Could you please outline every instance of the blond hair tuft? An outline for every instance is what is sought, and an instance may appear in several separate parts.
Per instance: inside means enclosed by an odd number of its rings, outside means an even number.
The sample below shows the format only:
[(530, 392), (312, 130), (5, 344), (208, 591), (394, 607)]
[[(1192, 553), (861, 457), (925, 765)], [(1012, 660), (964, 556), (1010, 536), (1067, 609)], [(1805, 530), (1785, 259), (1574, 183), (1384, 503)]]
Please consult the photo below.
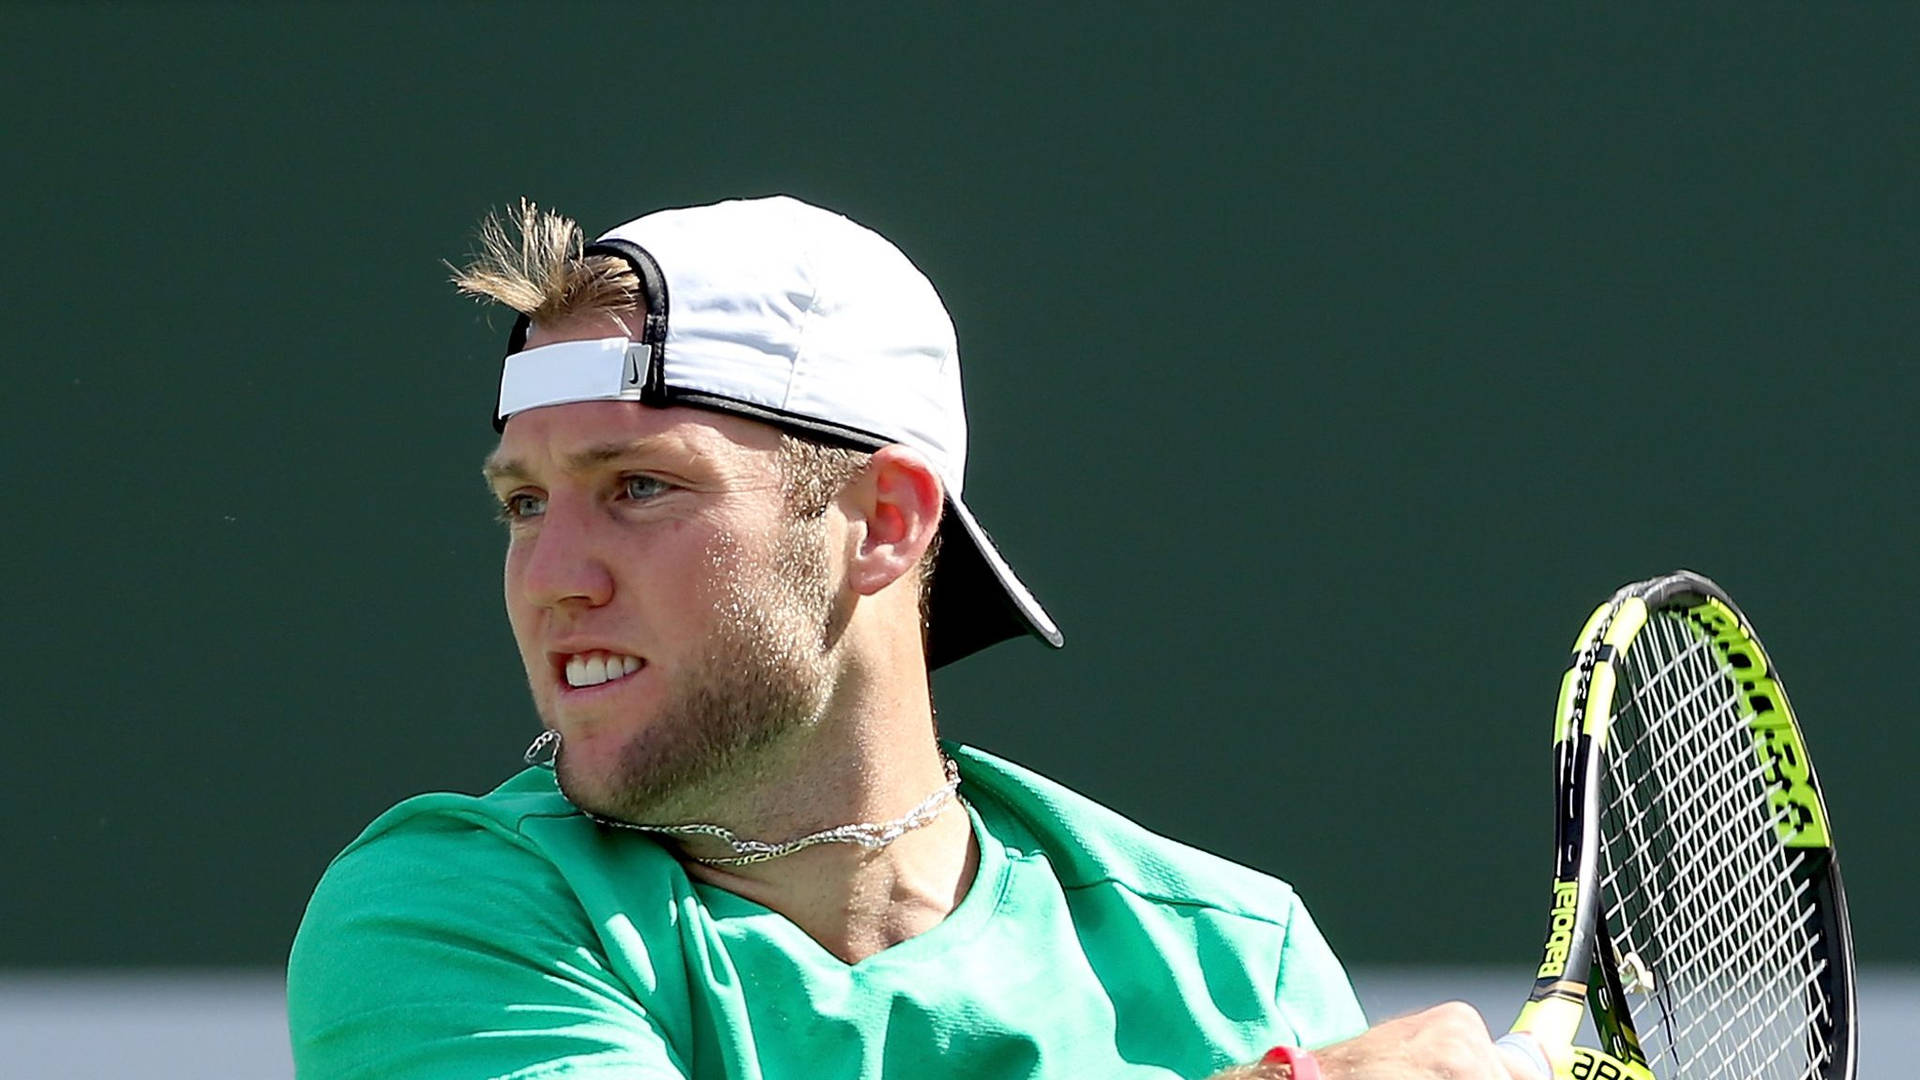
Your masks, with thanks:
[(633, 307), (639, 298), (640, 282), (626, 261), (605, 255), (584, 256), (585, 234), (574, 220), (522, 198), (515, 207), (488, 215), (476, 233), (479, 249), (463, 267), (452, 267), (452, 282), (461, 293), (504, 305), (540, 324), (558, 322), (580, 315)]

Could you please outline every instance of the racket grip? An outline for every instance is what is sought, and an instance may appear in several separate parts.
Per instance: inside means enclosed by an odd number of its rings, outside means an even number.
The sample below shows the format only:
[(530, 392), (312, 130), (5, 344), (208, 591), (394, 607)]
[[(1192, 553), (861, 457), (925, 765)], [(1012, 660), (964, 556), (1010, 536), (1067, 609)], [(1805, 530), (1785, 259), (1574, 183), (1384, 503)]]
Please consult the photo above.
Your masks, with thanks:
[(1539, 1080), (1554, 1080), (1554, 1073), (1545, 1052), (1538, 1039), (1528, 1033), (1516, 1031), (1503, 1036), (1494, 1042), (1495, 1048), (1511, 1062), (1528, 1070)]

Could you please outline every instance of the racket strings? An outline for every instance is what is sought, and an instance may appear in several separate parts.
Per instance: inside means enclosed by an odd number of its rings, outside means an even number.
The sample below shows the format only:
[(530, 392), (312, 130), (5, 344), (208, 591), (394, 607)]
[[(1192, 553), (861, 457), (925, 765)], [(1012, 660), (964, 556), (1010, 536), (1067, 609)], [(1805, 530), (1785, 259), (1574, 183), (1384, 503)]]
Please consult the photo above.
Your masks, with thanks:
[[(1664, 661), (1630, 692), (1610, 737), (1616, 741), (1616, 751), (1607, 757), (1612, 790), (1621, 793), (1602, 842), (1612, 902), (1607, 919), (1616, 932), (1612, 940), (1633, 963), (1623, 963), (1639, 983), (1642, 969), (1650, 973), (1662, 1022), (1655, 1026), (1640, 1018), (1635, 1027), (1644, 1030), (1643, 1047), (1654, 1060), (1678, 1052), (1666, 1036), (1674, 1021), (1673, 986), (1665, 977), (1665, 944), (1651, 933), (1653, 921), (1673, 922), (1678, 905), (1658, 876), (1643, 874), (1641, 862), (1614, 858), (1610, 837), (1626, 836), (1631, 850), (1666, 858), (1677, 840), (1666, 826), (1679, 816), (1663, 809), (1655, 796), (1680, 789), (1706, 793), (1717, 789), (1711, 782), (1680, 786), (1681, 774), (1709, 767), (1716, 757), (1712, 743), (1687, 755), (1657, 752), (1666, 728), (1701, 691), (1678, 697), (1667, 681), (1680, 673), (1702, 643), (1677, 653), (1667, 650)], [(1643, 788), (1623, 766), (1628, 766), (1659, 781)], [(1632, 807), (1631, 813), (1622, 820), (1618, 806)], [(1626, 917), (1634, 911), (1644, 911), (1647, 917)], [(1651, 836), (1645, 822), (1654, 817)]]
[(1765, 766), (1753, 749), (1748, 708), (1712, 645), (1679, 616), (1658, 612), (1615, 665), (1620, 682), (1606, 763), (1609, 793), (1602, 814), (1602, 887), (1609, 930), (1629, 986), (1628, 1005), (1649, 1061), (1664, 1062), (1663, 1077), (1727, 1076), (1771, 1078), (1814, 1077), (1827, 1052), (1825, 1027), (1831, 1021), (1820, 993), (1812, 898), (1795, 873), (1805, 856), (1788, 853), (1777, 837), (1786, 812), (1770, 799)]
[[(1725, 750), (1721, 743), (1744, 744), (1745, 733), (1730, 727), (1713, 742), (1704, 745), (1692, 764), (1677, 772), (1666, 771), (1660, 780), (1671, 790), (1685, 790), (1689, 793), (1660, 813), (1654, 834), (1641, 833), (1642, 824), (1656, 809), (1637, 805), (1638, 787), (1622, 791), (1607, 804), (1609, 812), (1622, 807), (1623, 826), (1643, 849), (1651, 849), (1653, 841), (1660, 840), (1664, 850), (1697, 840), (1693, 833), (1702, 821), (1716, 821), (1720, 833), (1731, 832), (1750, 823), (1724, 813), (1733, 803), (1748, 796), (1743, 784), (1761, 779), (1767, 769), (1757, 763), (1746, 775), (1725, 778), (1728, 782), (1719, 784), (1698, 782), (1711, 777), (1713, 754)], [(1710, 841), (1724, 839), (1717, 835), (1706, 839)], [(1711, 804), (1699, 805), (1710, 798)], [(1692, 822), (1691, 826), (1675, 822)]]
[[(1733, 952), (1723, 956), (1712, 970), (1701, 973), (1692, 981), (1722, 988), (1721, 993), (1709, 1005), (1710, 1010), (1719, 1009), (1736, 990), (1745, 991), (1753, 988), (1736, 977), (1746, 973), (1739, 968), (1739, 953)], [(1726, 930), (1701, 947), (1701, 951), (1669, 976), (1675, 980), (1689, 978), (1688, 966), (1698, 967), (1692, 961), (1709, 959), (1712, 954), (1708, 951), (1723, 946), (1731, 931), (1739, 924), (1730, 924)], [(1798, 899), (1804, 888), (1790, 896), (1788, 904), (1778, 905), (1770, 911), (1762, 914), (1777, 918), (1785, 914), (1792, 900)], [(1677, 1034), (1683, 1035), (1715, 1013), (1708, 1010)], [(1775, 981), (1793, 976), (1791, 971), (1783, 969), (1775, 973)]]
[[(1742, 851), (1726, 841), (1751, 832), (1752, 824), (1727, 813), (1734, 793), (1730, 791), (1706, 807), (1682, 806), (1684, 812), (1711, 816), (1699, 818), (1718, 822), (1711, 833), (1701, 836), (1696, 829), (1685, 831), (1669, 839), (1665, 829), (1653, 834), (1661, 840), (1661, 851), (1689, 847), (1710, 850), (1717, 846), (1724, 850), (1720, 862), (1706, 872), (1696, 876), (1694, 884), (1697, 891), (1718, 880), (1721, 873), (1732, 869), (1734, 863), (1742, 857)], [(1637, 824), (1631, 823), (1627, 830), (1641, 851), (1654, 850), (1647, 837), (1638, 831)], [(1720, 897), (1707, 911), (1695, 914), (1710, 915), (1735, 898), (1735, 892), (1723, 890)], [(1677, 910), (1688, 907), (1697, 897), (1690, 893), (1684, 895), (1671, 907)], [(1627, 908), (1637, 892), (1623, 892), (1614, 907)], [(1765, 863), (1750, 860), (1749, 877), (1771, 867)], [(1761, 780), (1766, 770), (1757, 768), (1742, 779), (1750, 783)], [(1766, 824), (1776, 827), (1786, 820), (1787, 815), (1781, 811)], [(1614, 874), (1602, 880), (1618, 880)], [(1787, 865), (1791, 870), (1799, 864), (1795, 862)]]
[[(1693, 942), (1703, 927), (1715, 925), (1722, 910), (1741, 901), (1750, 906), (1775, 901), (1772, 907), (1750, 914), (1745, 924), (1809, 926), (1806, 920), (1794, 920), (1795, 902), (1809, 888), (1793, 874), (1805, 857), (1772, 843), (1788, 814), (1767, 801), (1752, 798), (1752, 792), (1765, 790), (1764, 778), (1767, 768), (1758, 759), (1735, 751), (1727, 761), (1748, 764), (1748, 768), (1727, 777), (1724, 794), (1713, 805), (1696, 810), (1683, 807), (1678, 814), (1695, 823), (1718, 822), (1718, 827), (1701, 837), (1680, 840), (1675, 846), (1708, 852), (1722, 850), (1721, 858), (1709, 869), (1695, 876), (1693, 890), (1679, 899), (1675, 907), (1689, 915), (1686, 934), (1668, 949), (1704, 959), (1723, 947), (1739, 922), (1727, 921), (1721, 933), (1708, 942)], [(1745, 748), (1747, 716), (1743, 709), (1735, 708), (1737, 723), (1726, 724), (1724, 737), (1713, 740), (1717, 749), (1723, 741)], [(1730, 801), (1741, 794), (1748, 797), (1745, 814), (1730, 813)], [(1706, 686), (1719, 671), (1717, 661), (1710, 669), (1694, 671)], [(1773, 859), (1750, 857), (1754, 844), (1767, 844)], [(1701, 649), (1688, 648), (1689, 664), (1699, 665), (1706, 657)], [(1716, 981), (1729, 975), (1725, 963), (1704, 977)], [(1746, 873), (1728, 881), (1743, 860), (1749, 867)], [(1671, 633), (1681, 633), (1675, 620), (1664, 627)]]
[[(1660, 783), (1658, 790), (1688, 792), (1678, 803), (1664, 808), (1648, 803), (1642, 806), (1643, 785), (1621, 782), (1620, 760), (1632, 760), (1639, 743), (1661, 734), (1661, 727), (1670, 723), (1682, 702), (1665, 702), (1644, 729), (1630, 733), (1638, 738), (1615, 751), (1613, 796), (1605, 809), (1638, 851), (1664, 854), (1676, 847), (1697, 842), (1697, 838), (1685, 833), (1675, 834), (1675, 822), (1718, 821), (1723, 832), (1732, 831), (1745, 823), (1723, 812), (1732, 801), (1744, 794), (1738, 786), (1708, 782), (1728, 743), (1740, 745), (1746, 736), (1736, 727), (1727, 726), (1675, 771), (1676, 753), (1652, 758)], [(1660, 887), (1658, 878), (1647, 877), (1622, 885), (1621, 872), (1638, 869), (1636, 864), (1629, 862), (1610, 867), (1602, 881), (1612, 887), (1614, 913), (1633, 906), (1633, 900)], [(1657, 895), (1647, 901), (1671, 913), (1676, 905)], [(1652, 833), (1646, 832), (1648, 818), (1656, 818)], [(1696, 804), (1711, 797), (1716, 802), (1703, 808)], [(1709, 846), (1725, 837), (1714, 836), (1701, 846)], [(1756, 766), (1749, 779), (1758, 778), (1762, 771)], [(1666, 670), (1681, 662), (1677, 657)], [(1616, 730), (1616, 737), (1630, 734)]]
[[(1740, 741), (1716, 738), (1710, 744), (1681, 745), (1680, 751), (1657, 759), (1664, 767), (1656, 769), (1670, 790), (1691, 790), (1697, 795), (1686, 804), (1667, 807), (1673, 814), (1666, 820), (1701, 820), (1696, 815), (1716, 812), (1714, 807), (1697, 807), (1699, 783), (1693, 775), (1708, 767), (1719, 768), (1722, 761), (1742, 759), (1728, 753), (1726, 742), (1738, 746)], [(1757, 864), (1748, 873), (1728, 878), (1735, 860), (1722, 858), (1714, 866), (1695, 871), (1696, 880), (1713, 882), (1722, 901), (1711, 904), (1710, 910), (1718, 910), (1736, 901), (1750, 905), (1763, 901), (1754, 888), (1766, 866)], [(1644, 844), (1641, 850), (1656, 850), (1666, 853), (1696, 849), (1712, 850), (1717, 846), (1724, 846), (1732, 829), (1727, 827), (1706, 835), (1656, 828), (1653, 834), (1657, 841), (1650, 839), (1642, 821), (1629, 819), (1632, 824), (1624, 831)], [(1707, 913), (1700, 909), (1702, 891), (1697, 888), (1689, 892), (1661, 891), (1659, 877), (1648, 877), (1646, 891), (1650, 897), (1647, 906), (1657, 913), (1666, 913), (1674, 922), (1682, 912), (1691, 915), (1683, 924), (1698, 927)], [(1668, 1057), (1675, 1057), (1693, 1031), (1701, 1026), (1701, 1020), (1674, 1027), (1674, 987), (1685, 985), (1696, 973), (1689, 971), (1667, 971), (1662, 979), (1661, 1015), (1674, 1037), (1667, 1040)], [(1657, 682), (1641, 698), (1642, 712), (1651, 717), (1671, 719), (1697, 703), (1698, 693), (1674, 701), (1672, 695), (1661, 693)], [(1706, 1061), (1716, 1056), (1723, 1061), (1753, 1056), (1746, 1051), (1733, 1049), (1743, 1043), (1752, 1047), (1755, 1038), (1735, 1041), (1734, 1047), (1720, 1045), (1719, 1033), (1727, 1030), (1724, 1025), (1709, 1036), (1696, 1057)], [(1626, 928), (1641, 924), (1621, 916), (1633, 910), (1633, 894), (1639, 890), (1628, 889), (1614, 906), (1613, 921), (1623, 924), (1622, 935), (1630, 952), (1634, 950), (1636, 934)], [(1745, 774), (1729, 777), (1721, 783), (1722, 795), (1741, 784), (1758, 782), (1757, 770), (1749, 769)], [(1700, 662), (1692, 648), (1662, 666), (1666, 672)], [(1704, 1003), (1705, 1008), (1692, 1010), (1698, 1016), (1711, 1017), (1713, 1009), (1724, 1006), (1724, 993)], [(1668, 956), (1701, 943), (1668, 942), (1658, 951)], [(1717, 977), (1707, 976), (1715, 985), (1727, 977), (1744, 978), (1744, 973), (1730, 967)], [(1663, 1034), (1656, 1024), (1652, 1030), (1655, 1055), (1659, 1054), (1658, 1035)], [(1659, 808), (1651, 801), (1637, 816), (1642, 819)], [(1758, 822), (1736, 820), (1736, 824), (1753, 831)], [(1705, 944), (1715, 949), (1726, 943), (1724, 938)], [(1650, 701), (1658, 705), (1658, 712), (1649, 712), (1645, 707)], [(1664, 956), (1654, 961), (1657, 966), (1666, 967)], [(1649, 941), (1648, 952), (1652, 953), (1657, 941)], [(1682, 759), (1688, 763), (1683, 768), (1673, 764)], [(1618, 870), (1613, 876), (1617, 888), (1620, 877)], [(1659, 728), (1658, 719), (1648, 726)], [(1719, 819), (1724, 823), (1727, 816), (1722, 812)], [(1637, 801), (1628, 802), (1637, 808)]]
[[(1781, 1026), (1795, 1027), (1811, 996), (1817, 1000), (1816, 985), (1826, 966), (1823, 962), (1797, 977), (1783, 970), (1761, 986), (1741, 985), (1737, 989), (1744, 995), (1719, 1027), (1705, 1038), (1702, 1054), (1695, 1059), (1704, 1065), (1721, 1062), (1712, 1075), (1731, 1065), (1758, 1066), (1757, 1055), (1776, 1056), (1788, 1047), (1803, 1051), (1808, 1060), (1795, 1059), (1795, 1064), (1808, 1071), (1825, 1056), (1826, 1040), (1822, 1027), (1817, 1023), (1805, 1030), (1803, 1038), (1781, 1038)], [(1811, 1019), (1829, 1020), (1824, 1007), (1815, 1006)], [(1764, 1073), (1749, 1071), (1737, 1075), (1756, 1076)], [(1724, 998), (1715, 1006), (1724, 1006)], [(1734, 1040), (1738, 1032), (1746, 1033)]]
[[(1676, 774), (1674, 762), (1680, 755), (1654, 753), (1651, 758), (1663, 791), (1687, 791), (1681, 802), (1658, 814), (1657, 830), (1652, 836), (1641, 831), (1643, 822), (1657, 810), (1652, 805), (1640, 806), (1641, 785), (1620, 782), (1620, 760), (1632, 760), (1641, 743), (1666, 737), (1664, 729), (1709, 687), (1701, 683), (1682, 700), (1662, 702), (1657, 712), (1641, 711), (1646, 720), (1644, 728), (1621, 731), (1617, 725), (1613, 735), (1617, 747), (1610, 761), (1613, 768), (1612, 798), (1605, 809), (1615, 813), (1640, 850), (1655, 850), (1655, 840), (1662, 841), (1659, 850), (1665, 851), (1673, 845), (1668, 826), (1677, 821), (1696, 820), (1694, 802), (1717, 796), (1723, 803), (1744, 794), (1736, 785), (1708, 783), (1727, 743), (1742, 745), (1746, 736), (1737, 726), (1725, 726), (1712, 736), (1712, 741), (1688, 756)], [(1654, 695), (1679, 665), (1708, 647), (1703, 640), (1672, 659), (1649, 683), (1642, 695)]]
[[(1758, 887), (1763, 883), (1762, 872), (1777, 868), (1754, 862), (1746, 874), (1735, 874), (1736, 859), (1723, 857), (1712, 865), (1694, 869), (1692, 890), (1657, 894), (1650, 907), (1670, 917), (1665, 921), (1691, 927), (1710, 925), (1711, 914), (1736, 902), (1749, 909), (1744, 915), (1750, 922), (1766, 905)], [(1661, 1035), (1672, 1035), (1666, 1041), (1669, 1057), (1678, 1057), (1695, 1030), (1714, 1017), (1714, 1009), (1723, 1009), (1728, 992), (1694, 1002), (1680, 1001), (1681, 1015), (1698, 1018), (1693, 1022), (1675, 1021), (1675, 988), (1704, 980), (1708, 986), (1723, 985), (1728, 978), (1752, 985), (1749, 972), (1728, 964), (1714, 975), (1704, 975), (1684, 968), (1664, 973), (1660, 1014), (1667, 1027), (1651, 1026), (1651, 1048), (1658, 1054)], [(1702, 746), (1696, 739), (1677, 748), (1690, 764), (1682, 769), (1671, 764), (1682, 756), (1678, 752), (1659, 759), (1666, 767), (1656, 769), (1670, 790), (1699, 790), (1698, 774), (1704, 765), (1725, 773), (1725, 763), (1751, 760), (1736, 751), (1730, 753), (1726, 744), (1742, 745), (1741, 740), (1718, 738)], [(1640, 850), (1658, 850), (1664, 858), (1673, 859), (1673, 853), (1728, 847), (1729, 834), (1741, 832), (1764, 836), (1768, 825), (1749, 814), (1733, 815), (1732, 827), (1724, 827), (1707, 834), (1695, 832), (1661, 836), (1661, 843)], [(1639, 698), (1643, 715), (1670, 719), (1682, 715), (1685, 708), (1696, 704), (1697, 693), (1676, 701), (1671, 694), (1661, 692), (1662, 683), (1652, 683)], [(1720, 1044), (1722, 1035), (1731, 1028), (1722, 1022), (1688, 1058), (1702, 1061), (1738, 1059), (1752, 1055)], [(1672, 820), (1717, 820), (1702, 814), (1715, 814), (1723, 826), (1728, 824), (1725, 808), (1688, 805), (1667, 807), (1673, 812)], [(1726, 945), (1726, 934), (1711, 942), (1665, 941), (1658, 951), (1669, 956), (1704, 948), (1710, 951)], [(1759, 770), (1750, 768), (1717, 781), (1722, 792), (1739, 791), (1742, 784), (1757, 784)], [(1613, 920), (1633, 927), (1654, 922), (1628, 918), (1634, 907), (1631, 894), (1614, 904)], [(1692, 669), (1701, 662), (1700, 654), (1690, 646), (1678, 661), (1662, 666), (1669, 673), (1683, 665)], [(1720, 898), (1702, 909), (1703, 897), (1716, 895)], [(1647, 879), (1650, 890), (1660, 883), (1657, 876)], [(1644, 830), (1630, 828), (1627, 832), (1645, 836)], [(1668, 966), (1664, 957), (1654, 962), (1662, 968)], [(1719, 1017), (1723, 1021), (1737, 1023), (1740, 1018)], [(1703, 674), (1689, 669), (1690, 680)], [(1646, 710), (1649, 702), (1658, 708), (1657, 713)], [(1622, 929), (1630, 943), (1635, 935)], [(1657, 729), (1660, 725), (1657, 719), (1648, 725)], [(1712, 670), (1703, 673), (1711, 678)]]
[(1708, 940), (1697, 940), (1701, 927), (1720, 917), (1727, 908), (1739, 903), (1747, 912), (1747, 921), (1764, 922), (1768, 919), (1783, 919), (1797, 909), (1793, 903), (1807, 890), (1803, 887), (1768, 908), (1753, 909), (1752, 881), (1761, 871), (1771, 869), (1762, 864), (1757, 864), (1717, 900), (1689, 911), (1693, 925), (1679, 938), (1668, 945), (1667, 950), (1687, 957), (1667, 974), (1669, 979), (1678, 979), (1690, 974), (1700, 974), (1702, 978), (1710, 981), (1729, 975), (1728, 967), (1739, 954), (1724, 955), (1712, 969), (1703, 969), (1701, 965), (1713, 961), (1716, 951), (1727, 947), (1735, 932), (1748, 929), (1740, 920), (1728, 919), (1719, 931)]
[[(1649, 711), (1645, 705), (1668, 687), (1664, 681), (1649, 681), (1632, 704), (1647, 721), (1636, 733), (1629, 722), (1617, 736), (1637, 736), (1616, 749), (1610, 761), (1614, 789), (1621, 793), (1609, 805), (1615, 809), (1615, 818), (1639, 850), (1668, 856), (1672, 851), (1721, 848), (1730, 852), (1717, 869), (1722, 869), (1739, 851), (1725, 843), (1730, 833), (1753, 829), (1754, 823), (1726, 812), (1748, 795), (1741, 781), (1757, 781), (1764, 771), (1756, 764), (1743, 774), (1727, 775), (1727, 761), (1739, 761), (1747, 739), (1739, 726), (1721, 725), (1717, 729), (1692, 727), (1690, 733), (1710, 732), (1707, 742), (1687, 741), (1663, 753), (1654, 746), (1683, 710), (1696, 703), (1704, 689), (1701, 683), (1684, 699), (1659, 701), (1657, 711)], [(1659, 783), (1652, 791), (1670, 793), (1659, 803), (1640, 804), (1643, 786), (1630, 781), (1630, 764), (1645, 758)], [(1657, 676), (1670, 675), (1679, 664), (1699, 658), (1706, 645), (1698, 643), (1677, 656)], [(1652, 903), (1672, 914), (1693, 897), (1685, 894), (1676, 900), (1655, 899)], [(1627, 908), (1642, 889), (1628, 888), (1617, 892), (1615, 908)], [(1624, 862), (1608, 876), (1617, 883), (1622, 872), (1638, 869), (1638, 863)], [(1648, 892), (1664, 885), (1659, 877), (1643, 876), (1640, 883)], [(1701, 822), (1718, 823), (1715, 832), (1702, 836), (1699, 831)], [(1658, 818), (1650, 834), (1643, 825), (1648, 817)], [(1695, 874), (1696, 880), (1710, 880), (1715, 874)], [(1676, 801), (1670, 792), (1687, 792)]]
[[(1800, 979), (1798, 986), (1790, 988), (1788, 993), (1781, 996), (1780, 1003), (1766, 1019), (1773, 1019), (1805, 997), (1810, 996), (1818, 1002), (1818, 1017), (1824, 1021), (1831, 1021), (1824, 998), (1816, 992), (1817, 981), (1824, 972), (1827, 965), (1823, 960)], [(1729, 1055), (1727, 1062), (1710, 1073), (1708, 1080), (1724, 1073), (1738, 1060), (1749, 1056), (1749, 1047), (1757, 1052), (1766, 1048), (1754, 1046), (1758, 1040), (1768, 1029), (1766, 1025), (1755, 1025), (1753, 1030)], [(1827, 1028), (1817, 1023), (1810, 1031), (1810, 1039), (1806, 1048), (1812, 1061), (1823, 1061), (1830, 1053), (1825, 1033)], [(1789, 1051), (1803, 1049), (1787, 1042), (1781, 1042), (1757, 1062), (1763, 1069)], [(1738, 1073), (1725, 1073), (1731, 1078)]]

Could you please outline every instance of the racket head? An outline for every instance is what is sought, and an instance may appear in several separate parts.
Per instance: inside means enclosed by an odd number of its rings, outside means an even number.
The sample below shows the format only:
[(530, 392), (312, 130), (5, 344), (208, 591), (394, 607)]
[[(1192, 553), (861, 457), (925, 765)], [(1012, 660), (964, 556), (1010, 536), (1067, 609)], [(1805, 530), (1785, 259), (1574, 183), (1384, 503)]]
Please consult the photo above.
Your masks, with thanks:
[[(1548, 941), (1530, 999), (1516, 1025), (1546, 1043), (1561, 1076), (1847, 1080), (1855, 1075), (1856, 1038), (1852, 953), (1843, 888), (1819, 784), (1777, 671), (1743, 615), (1722, 589), (1701, 575), (1682, 571), (1623, 587), (1590, 617), (1575, 646), (1555, 718), (1556, 865)], [(1571, 1046), (1585, 1006), (1590, 1007), (1601, 1050)]]

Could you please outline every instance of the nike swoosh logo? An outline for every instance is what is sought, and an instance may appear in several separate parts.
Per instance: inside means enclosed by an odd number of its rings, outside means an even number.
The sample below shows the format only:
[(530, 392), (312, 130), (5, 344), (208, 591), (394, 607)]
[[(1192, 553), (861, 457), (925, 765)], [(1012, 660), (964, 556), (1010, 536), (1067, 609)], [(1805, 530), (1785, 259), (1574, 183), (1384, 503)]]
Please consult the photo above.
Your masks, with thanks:
[(641, 352), (645, 350), (647, 346), (637, 345), (630, 345), (625, 354), (625, 366), (622, 382), (622, 389), (631, 389), (641, 387), (644, 377), (644, 373), (639, 359)]

